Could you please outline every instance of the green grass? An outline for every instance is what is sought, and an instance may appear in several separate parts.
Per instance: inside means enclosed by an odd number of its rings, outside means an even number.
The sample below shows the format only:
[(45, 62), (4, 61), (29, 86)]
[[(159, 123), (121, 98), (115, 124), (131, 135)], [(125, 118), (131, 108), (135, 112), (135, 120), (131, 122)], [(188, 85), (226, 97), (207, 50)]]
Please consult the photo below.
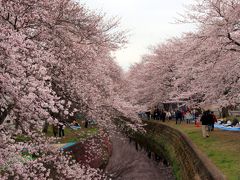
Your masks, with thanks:
[[(88, 128), (83, 128), (85, 127), (81, 125), (81, 128), (77, 130), (74, 130), (68, 127), (65, 128), (64, 131), (65, 136), (58, 140), (58, 143), (78, 142), (88, 138), (94, 136), (98, 134), (98, 130), (97, 126), (93, 125)], [(52, 126), (49, 126), (48, 131), (46, 135), (49, 137), (53, 137), (53, 135)]]
[(220, 131), (222, 130), (215, 129), (215, 131), (211, 132), (210, 137), (208, 138), (203, 138), (201, 132), (201, 128), (197, 128), (192, 124), (187, 124), (184, 122), (180, 125), (175, 125), (173, 121), (171, 122), (167, 122), (167, 124), (173, 127), (178, 129), (190, 137), (190, 138), (197, 146), (202, 152), (206, 154), (213, 163), (226, 175), (228, 179), (233, 180), (239, 180), (240, 178), (240, 132)]
[[(87, 128), (84, 128), (84, 122), (79, 120), (78, 123), (80, 124), (81, 128), (77, 130), (74, 130), (68, 127), (67, 126), (64, 130), (65, 135), (63, 138), (59, 139), (56, 140), (56, 143), (63, 143), (74, 142), (78, 142), (88, 138), (94, 136), (98, 134), (98, 129), (96, 125), (91, 125)], [(19, 134), (14, 137), (14, 138), (16, 142), (27, 142), (31, 140), (31, 137), (25, 136), (27, 135)], [(48, 130), (46, 134), (47, 137), (53, 137), (53, 132), (52, 125), (49, 125)]]
[(31, 140), (31, 138), (27, 136), (22, 134), (18, 134), (18, 136), (17, 134), (15, 138), (14, 136), (15, 141), (18, 142), (27, 142)]
[(94, 127), (90, 127), (92, 128), (83, 128), (78, 130), (74, 130), (67, 128), (65, 130), (65, 135), (60, 141), (60, 143), (75, 142), (81, 141), (88, 138), (94, 136), (95, 134), (96, 136), (98, 132), (98, 128)]

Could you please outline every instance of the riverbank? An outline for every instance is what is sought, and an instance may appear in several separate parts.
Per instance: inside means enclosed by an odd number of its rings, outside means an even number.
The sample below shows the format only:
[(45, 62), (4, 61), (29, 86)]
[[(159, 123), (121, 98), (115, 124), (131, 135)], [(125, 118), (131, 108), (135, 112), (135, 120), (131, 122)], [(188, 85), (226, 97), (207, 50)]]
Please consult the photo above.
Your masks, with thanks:
[(203, 179), (216, 180), (214, 179), (222, 180), (226, 179), (226, 178), (207, 157), (202, 153), (199, 150), (185, 134), (178, 130), (170, 126), (155, 121), (144, 121), (145, 124), (144, 129), (147, 131), (144, 133), (136, 132), (127, 127), (124, 123), (124, 121), (118, 120), (116, 122), (119, 128), (123, 130), (124, 133), (134, 141), (136, 142), (136, 147), (143, 148), (147, 151), (150, 157), (154, 157), (162, 162), (166, 165), (172, 167), (175, 178), (178, 179), (190, 180), (197, 179)]
[[(64, 132), (65, 132), (65, 136), (60, 138), (56, 138), (56, 144), (53, 144), (53, 146), (66, 152), (69, 152), (75, 160), (81, 164), (88, 165), (93, 168), (105, 169), (106, 166), (110, 157), (112, 149), (112, 145), (109, 138), (108, 134), (102, 129), (100, 128), (96, 125), (92, 125), (87, 128), (84, 127), (84, 123), (82, 121), (78, 121), (79, 125), (80, 124), (79, 128), (75, 129), (70, 128), (69, 126), (65, 127)], [(46, 136), (50, 137), (54, 136), (53, 135), (53, 131), (51, 125), (48, 129)]]
[[(206, 156), (225, 174), (228, 179), (233, 180), (239, 180), (240, 178), (240, 132), (223, 131), (216, 128), (212, 133), (211, 131), (210, 137), (206, 139), (202, 137), (201, 132), (201, 127), (196, 128), (194, 124), (186, 124), (186, 122), (181, 123), (183, 124), (178, 124), (176, 125), (174, 121), (167, 121), (163, 124), (170, 126), (179, 130), (188, 136)], [(163, 123), (159, 121), (155, 121), (153, 122), (161, 123)]]
[(85, 165), (89, 165), (91, 167), (97, 169), (105, 169), (112, 152), (112, 145), (110, 141), (109, 137), (107, 133), (99, 129), (99, 133), (93, 136), (87, 138), (83, 140), (77, 142), (73, 145), (70, 146), (63, 149), (65, 152), (69, 152), (75, 160), (81, 164)]
[(156, 160), (153, 156), (151, 158), (147, 151), (143, 148), (137, 146), (136, 142), (130, 140), (121, 133), (115, 132), (111, 137), (113, 148), (112, 156), (110, 158), (107, 166), (105, 170), (111, 179), (118, 180), (155, 180), (159, 179), (164, 180), (173, 180), (175, 179), (172, 172), (172, 168), (163, 164), (162, 162)]

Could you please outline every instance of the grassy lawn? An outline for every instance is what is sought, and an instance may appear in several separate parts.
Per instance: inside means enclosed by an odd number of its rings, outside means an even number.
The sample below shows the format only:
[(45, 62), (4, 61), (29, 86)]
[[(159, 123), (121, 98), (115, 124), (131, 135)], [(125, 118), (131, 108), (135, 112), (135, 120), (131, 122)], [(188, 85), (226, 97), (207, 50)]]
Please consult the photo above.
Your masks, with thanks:
[[(77, 130), (74, 130), (68, 127), (65, 128), (64, 131), (65, 136), (58, 140), (56, 141), (59, 143), (77, 142), (78, 142), (93, 136), (97, 134), (98, 134), (98, 130), (97, 126), (94, 125), (87, 128), (84, 128), (84, 126), (81, 126), (81, 128)], [(47, 137), (48, 136), (53, 136), (52, 128), (51, 125), (48, 129)]]
[(214, 164), (226, 175), (228, 179), (233, 180), (240, 180), (240, 132), (223, 131), (221, 130), (216, 129), (212, 132), (210, 133), (210, 137), (208, 138), (203, 138), (201, 132), (201, 127), (195, 127), (194, 124), (186, 124), (186, 122), (183, 122), (183, 123), (179, 125), (179, 124), (176, 125), (174, 121), (169, 121), (171, 122), (164, 122), (167, 124), (173, 127), (178, 129), (189, 136), (192, 141), (198, 146), (201, 151), (205, 153)]
[[(88, 128), (85, 128), (84, 126), (84, 122), (82, 121), (78, 121), (79, 125), (80, 123), (81, 128), (76, 130), (71, 129), (70, 127), (66, 127), (64, 128), (64, 132), (65, 136), (61, 138), (56, 139), (56, 143), (60, 143), (62, 144), (70, 142), (78, 142), (86, 139), (90, 137), (94, 136), (98, 134), (98, 129), (97, 125), (89, 125)], [(26, 142), (31, 140), (31, 138), (25, 135), (19, 134), (14, 138), (16, 142)], [(53, 132), (52, 125), (49, 125), (48, 130), (46, 136), (48, 137), (52, 137), (54, 136)]]

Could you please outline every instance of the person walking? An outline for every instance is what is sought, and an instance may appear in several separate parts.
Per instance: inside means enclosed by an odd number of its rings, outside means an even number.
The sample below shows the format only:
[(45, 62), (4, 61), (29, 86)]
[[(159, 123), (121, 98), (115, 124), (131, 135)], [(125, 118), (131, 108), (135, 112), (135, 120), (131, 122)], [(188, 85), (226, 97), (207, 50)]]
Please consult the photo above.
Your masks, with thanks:
[(161, 117), (160, 113), (161, 113), (159, 108), (157, 108), (157, 120), (160, 120), (160, 115)]
[(157, 120), (158, 114), (158, 112), (156, 111), (158, 111), (156, 107), (155, 106), (153, 118), (155, 120)]
[(151, 120), (154, 119), (154, 108), (151, 108), (150, 113), (150, 118)]
[(185, 115), (187, 117), (185, 117), (187, 124), (190, 124), (191, 123), (191, 119), (192, 115), (191, 115), (190, 111), (187, 111)]
[(185, 121), (185, 115), (186, 113), (183, 109), (181, 112), (181, 120), (184, 121)]
[(149, 109), (145, 112), (145, 113), (147, 117), (148, 120), (150, 120), (151, 113)]
[(171, 118), (171, 114), (168, 110), (166, 113), (166, 117), (168, 121), (169, 119), (169, 122)]
[(88, 128), (89, 122), (89, 120), (87, 119), (85, 119), (85, 128)]
[(180, 110), (178, 110), (175, 112), (176, 120), (176, 124), (178, 124), (178, 120), (180, 120), (180, 124), (181, 124), (182, 118), (182, 114)]
[(209, 133), (208, 129), (209, 123), (210, 125), (212, 121), (212, 117), (209, 110), (206, 111), (205, 110), (200, 120), (202, 123), (202, 135), (205, 139), (205, 137), (209, 137)]
[(55, 138), (56, 136), (57, 138), (58, 130), (58, 126), (54, 124), (52, 126), (52, 130)]
[(163, 109), (162, 112), (162, 119), (164, 123), (166, 119), (166, 113)]
[(196, 124), (196, 110), (194, 108), (191, 113), (194, 121), (195, 126)]
[(217, 123), (217, 120), (216, 115), (215, 117), (213, 110), (211, 113), (212, 119), (211, 117), (210, 131), (214, 131), (214, 125), (216, 121)]
[(58, 129), (59, 137), (63, 137), (64, 135), (64, 124), (61, 122), (59, 122), (58, 125)]

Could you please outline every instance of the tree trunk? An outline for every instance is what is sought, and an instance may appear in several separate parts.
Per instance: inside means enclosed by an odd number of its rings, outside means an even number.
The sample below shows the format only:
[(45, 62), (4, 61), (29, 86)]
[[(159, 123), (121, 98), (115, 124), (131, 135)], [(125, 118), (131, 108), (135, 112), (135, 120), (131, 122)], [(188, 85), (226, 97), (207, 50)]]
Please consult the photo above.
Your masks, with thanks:
[(46, 121), (45, 121), (42, 132), (45, 133), (49, 132), (48, 131), (49, 123)]
[(227, 107), (223, 107), (222, 110), (222, 117), (225, 118), (229, 116), (228, 108)]

